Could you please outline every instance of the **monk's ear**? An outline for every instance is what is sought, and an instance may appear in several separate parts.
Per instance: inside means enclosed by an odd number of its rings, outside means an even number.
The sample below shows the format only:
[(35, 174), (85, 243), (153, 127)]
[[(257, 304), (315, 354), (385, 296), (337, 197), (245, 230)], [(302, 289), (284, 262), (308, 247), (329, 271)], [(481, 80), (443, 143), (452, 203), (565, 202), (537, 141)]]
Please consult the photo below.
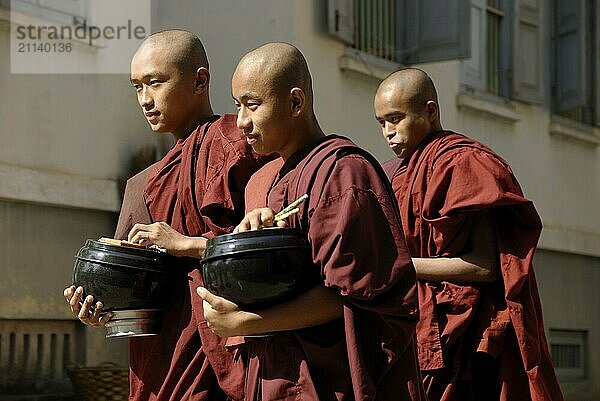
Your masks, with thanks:
[(305, 105), (305, 100), (306, 102), (304, 91), (298, 87), (294, 87), (290, 92), (290, 101), (292, 116), (296, 117), (300, 115), (304, 109)]
[(439, 107), (437, 103), (431, 100), (427, 102), (426, 107), (426, 111), (428, 115), (430, 123), (431, 122), (433, 122), (439, 119)]
[(201, 67), (196, 70), (195, 75), (194, 91), (197, 93), (201, 93), (208, 92), (209, 87), (210, 75), (208, 69), (204, 67)]

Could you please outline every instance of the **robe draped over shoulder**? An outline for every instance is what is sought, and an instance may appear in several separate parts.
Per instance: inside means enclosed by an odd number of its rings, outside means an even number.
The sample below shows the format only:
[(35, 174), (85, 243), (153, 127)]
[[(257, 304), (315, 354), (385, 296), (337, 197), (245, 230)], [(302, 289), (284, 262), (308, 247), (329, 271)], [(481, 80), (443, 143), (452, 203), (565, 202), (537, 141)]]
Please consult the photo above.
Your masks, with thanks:
[(143, 194), (148, 177), (155, 167), (155, 163), (148, 167), (127, 180), (120, 212), (114, 236), (115, 239), (127, 240), (128, 234), (136, 223), (145, 224), (151, 224), (152, 220), (146, 205)]
[(406, 240), (412, 257), (453, 257), (465, 252), (475, 212), (489, 210), (493, 222), (499, 256), (501, 274), (495, 283), (457, 283), (446, 281), (439, 282), (419, 280), (420, 321), (417, 326), (419, 360), (430, 400), (474, 400), (471, 387), (476, 384), (477, 365), (476, 352), (482, 352), (497, 361), (497, 371), (494, 380), (500, 400), (563, 400), (562, 394), (552, 366), (543, 327), (541, 306), (532, 261), (542, 227), (540, 219), (531, 201), (526, 199), (508, 164), (491, 150), (480, 143), (454, 132), (442, 131), (427, 138), (410, 158), (397, 167), (391, 183), (399, 204)]
[(418, 306), (415, 271), (406, 248), (393, 194), (379, 165), (375, 159), (348, 139), (330, 134), (309, 148), (299, 151), (284, 163), (279, 159), (266, 165), (251, 179), (246, 190), (246, 203), (258, 207), (268, 206), (276, 212), (306, 193), (309, 199), (300, 206), (300, 212), (287, 220), (290, 226), (299, 228), (307, 237), (312, 249), (313, 268), (322, 277), (323, 285), (337, 290), (343, 299), (343, 318), (319, 326), (275, 334), (265, 338), (248, 338), (242, 349), (247, 367), (246, 400), (424, 400), (416, 356), (415, 327), (418, 316)]
[[(144, 214), (142, 207), (153, 222), (164, 221), (184, 235), (209, 237), (230, 232), (243, 216), (243, 200), (245, 183), (262, 161), (251, 151), (242, 132), (237, 127), (235, 114), (211, 118), (186, 137), (177, 141), (167, 154), (151, 168), (140, 194), (139, 178), (127, 184), (136, 184), (126, 194), (127, 204), (123, 205), (116, 234), (126, 236), (133, 220)], [(180, 264), (173, 266), (176, 277), (171, 302), (164, 314), (161, 332), (157, 337), (130, 338), (130, 401), (186, 401), (243, 399), (243, 371), (240, 365), (234, 363), (232, 353), (225, 350), (224, 341), (209, 330), (203, 315), (201, 299), (195, 294), (196, 288), (202, 284), (198, 260), (183, 257)]]

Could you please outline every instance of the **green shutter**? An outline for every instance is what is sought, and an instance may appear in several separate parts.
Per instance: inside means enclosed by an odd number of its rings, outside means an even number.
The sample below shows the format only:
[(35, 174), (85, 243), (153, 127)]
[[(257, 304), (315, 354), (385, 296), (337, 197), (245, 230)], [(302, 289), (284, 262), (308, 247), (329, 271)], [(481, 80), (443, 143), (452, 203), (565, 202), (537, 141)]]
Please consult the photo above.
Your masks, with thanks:
[(513, 55), (513, 98), (530, 103), (543, 103), (543, 84), (544, 80), (542, 64), (543, 56), (542, 13), (542, 6), (543, 0), (515, 0)]
[(470, 0), (398, 0), (401, 18), (398, 22), (398, 31), (401, 56), (398, 61), (407, 64), (420, 63), (465, 58), (470, 57)]
[(354, 44), (354, 4), (353, 0), (328, 0), (328, 32), (350, 45)]
[(472, 0), (470, 7), (470, 24), (471, 32), (470, 36), (471, 44), (470, 58), (461, 61), (461, 82), (470, 88), (474, 88), (482, 91), (486, 89), (485, 63), (486, 27), (486, 4), (485, 0)]
[(572, 110), (585, 105), (586, 99), (585, 76), (586, 78), (587, 54), (585, 48), (585, 25), (584, 14), (585, 0), (556, 1), (556, 37), (555, 41), (556, 49), (556, 96), (555, 101), (556, 111), (561, 112)]

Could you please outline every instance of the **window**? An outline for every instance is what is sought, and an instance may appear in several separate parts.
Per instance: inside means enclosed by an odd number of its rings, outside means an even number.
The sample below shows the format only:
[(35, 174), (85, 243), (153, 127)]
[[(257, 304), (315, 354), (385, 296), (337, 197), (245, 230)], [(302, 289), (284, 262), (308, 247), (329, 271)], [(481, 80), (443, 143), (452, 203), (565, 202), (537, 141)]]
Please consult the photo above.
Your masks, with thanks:
[(511, 56), (509, 34), (511, 20), (506, 0), (472, 0), (471, 5), (471, 58), (462, 61), (462, 83), (471, 92), (485, 92), (505, 97), (510, 97), (508, 73), (508, 66)]
[(410, 64), (469, 57), (468, 29), (469, 15), (468, 2), (463, 0), (450, 0), (442, 2), (434, 0), (328, 0), (329, 32), (345, 42), (349, 47), (374, 57), (406, 65)]
[(404, 65), (455, 59), (469, 59), (463, 61), (461, 79), (463, 86), (473, 92), (489, 93), (530, 103), (541, 103), (543, 99), (544, 65), (542, 55), (542, 20), (544, 0), (328, 0), (328, 31), (347, 44), (349, 49), (374, 58)]
[(600, 72), (597, 60), (599, 56), (597, 44), (599, 36), (596, 15), (598, 11), (598, 0), (580, 0), (566, 1), (552, 0), (552, 37), (553, 65), (552, 106), (555, 113), (580, 123), (600, 126), (600, 94), (598, 88)]
[(505, 98), (517, 99), (529, 103), (541, 103), (543, 99), (542, 26), (543, 0), (471, 0), (471, 33), (471, 57), (461, 63), (461, 84), (469, 92), (495, 95)]
[(559, 379), (564, 380), (580, 381), (586, 378), (587, 333), (587, 331), (550, 330), (550, 350), (553, 363), (556, 372)]
[(500, 0), (487, 0), (486, 15), (487, 24), (486, 35), (487, 50), (486, 55), (486, 63), (487, 91), (495, 94), (499, 94), (500, 71), (500, 48), (506, 47), (500, 36), (500, 27), (506, 25), (505, 13), (500, 7)]
[(378, 57), (392, 61), (397, 61), (396, 46), (396, 0), (381, 0), (377, 1), (367, 0), (355, 0), (353, 3), (354, 8), (353, 12), (354, 20), (353, 43), (352, 47), (359, 50)]

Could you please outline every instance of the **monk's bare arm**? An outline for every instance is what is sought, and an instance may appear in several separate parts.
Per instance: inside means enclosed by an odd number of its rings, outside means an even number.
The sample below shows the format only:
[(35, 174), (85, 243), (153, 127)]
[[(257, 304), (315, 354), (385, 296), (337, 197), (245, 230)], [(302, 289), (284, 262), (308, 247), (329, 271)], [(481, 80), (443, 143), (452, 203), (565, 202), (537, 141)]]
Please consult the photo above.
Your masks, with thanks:
[(471, 251), (456, 257), (449, 258), (445, 257), (433, 258), (412, 258), (418, 278), (426, 280), (437, 281), (476, 282), (492, 282), (496, 280), (499, 268), (499, 260), (493, 223), (488, 211), (477, 212), (469, 240), (471, 245)]
[(204, 300), (204, 314), (209, 326), (216, 334), (224, 337), (249, 335), (288, 330), (293, 330), (325, 323), (336, 319), (342, 316), (342, 299), (337, 291), (323, 286), (316, 286), (305, 293), (287, 302), (277, 306), (253, 312), (242, 311), (234, 304), (222, 298), (218, 297), (204, 289), (199, 289), (198, 293)]
[(147, 225), (143, 224), (135, 224), (128, 235), (128, 241), (148, 246), (155, 245), (161, 248), (166, 249), (168, 253), (177, 256), (184, 256), (196, 258), (202, 258), (204, 254), (207, 239), (203, 237), (192, 237), (183, 235), (164, 222), (158, 222)]

